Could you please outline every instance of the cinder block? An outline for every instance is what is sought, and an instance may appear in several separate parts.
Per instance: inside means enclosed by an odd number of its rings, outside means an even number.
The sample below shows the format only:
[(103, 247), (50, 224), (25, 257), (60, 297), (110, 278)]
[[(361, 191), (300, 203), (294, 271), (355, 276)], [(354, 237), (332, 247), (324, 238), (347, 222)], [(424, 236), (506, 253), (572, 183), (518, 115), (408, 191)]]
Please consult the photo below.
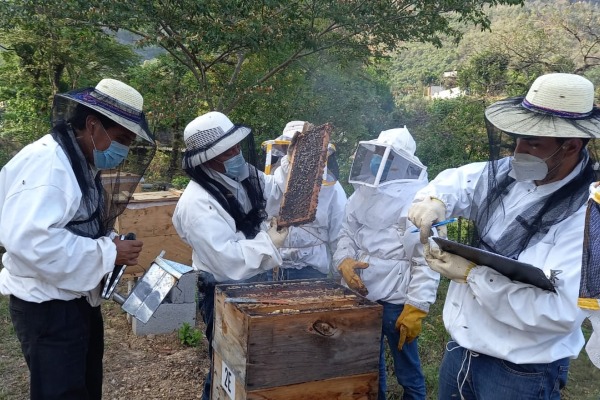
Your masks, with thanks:
[(135, 318), (132, 318), (132, 328), (134, 333), (138, 336), (152, 334), (163, 334), (170, 333), (177, 330), (186, 322), (194, 328), (196, 321), (196, 302), (177, 304), (165, 303), (161, 304), (147, 323), (143, 323)]
[(176, 285), (171, 290), (163, 301), (165, 303), (181, 304), (184, 303), (195, 303), (196, 301), (197, 282), (198, 278), (197, 272), (193, 271), (185, 274), (181, 276)]

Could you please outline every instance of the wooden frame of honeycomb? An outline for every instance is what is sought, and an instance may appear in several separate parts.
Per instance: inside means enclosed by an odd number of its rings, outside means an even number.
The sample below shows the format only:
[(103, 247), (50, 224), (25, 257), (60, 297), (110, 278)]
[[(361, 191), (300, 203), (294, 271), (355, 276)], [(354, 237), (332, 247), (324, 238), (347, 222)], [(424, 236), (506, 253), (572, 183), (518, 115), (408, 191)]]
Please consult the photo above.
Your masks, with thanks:
[(325, 124), (314, 127), (306, 122), (302, 132), (298, 132), (294, 138), (294, 144), (290, 158), (290, 169), (287, 183), (280, 210), (278, 221), (278, 227), (299, 226), (314, 221), (318, 202), (318, 197), (322, 183), (322, 177), (327, 158), (327, 149), (330, 134), (333, 128), (331, 124)]

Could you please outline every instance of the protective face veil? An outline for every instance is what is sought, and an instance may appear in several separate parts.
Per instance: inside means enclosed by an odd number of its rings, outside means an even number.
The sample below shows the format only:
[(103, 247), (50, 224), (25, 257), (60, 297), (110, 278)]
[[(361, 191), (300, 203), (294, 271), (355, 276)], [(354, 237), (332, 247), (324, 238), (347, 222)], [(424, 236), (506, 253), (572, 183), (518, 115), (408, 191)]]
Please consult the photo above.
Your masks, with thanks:
[[(371, 159), (370, 164), (370, 169), (373, 176), (377, 176), (377, 174), (380, 168), (382, 160), (382, 156), (378, 154), (374, 154)], [(382, 178), (384, 179), (386, 178), (391, 166), (391, 159), (387, 158), (384, 169), (382, 173)]]
[[(94, 164), (96, 168), (103, 170), (116, 168), (120, 164), (126, 159), (129, 151), (129, 147), (112, 140), (109, 146), (106, 150), (97, 150), (93, 137), (91, 137), (94, 147), (93, 154)], [(105, 134), (110, 137), (101, 123), (103, 129)]]
[(376, 187), (394, 182), (406, 181), (407, 182), (422, 179), (426, 174), (426, 169), (417, 158), (405, 152), (393, 150), (390, 145), (379, 145), (372, 142), (364, 141), (360, 142), (355, 154), (349, 177), (349, 183)]
[(246, 162), (242, 154), (243, 153), (238, 153), (238, 154), (223, 162), (225, 169), (225, 175), (233, 179), (238, 179), (243, 176), (246, 170)]
[[(512, 171), (508, 174), (519, 182), (528, 181), (536, 181), (543, 180), (549, 173), (548, 167), (546, 161), (558, 153), (563, 147), (561, 146), (549, 156), (543, 159), (526, 153), (515, 153), (511, 162)], [(560, 164), (559, 162), (553, 169), (557, 168)]]

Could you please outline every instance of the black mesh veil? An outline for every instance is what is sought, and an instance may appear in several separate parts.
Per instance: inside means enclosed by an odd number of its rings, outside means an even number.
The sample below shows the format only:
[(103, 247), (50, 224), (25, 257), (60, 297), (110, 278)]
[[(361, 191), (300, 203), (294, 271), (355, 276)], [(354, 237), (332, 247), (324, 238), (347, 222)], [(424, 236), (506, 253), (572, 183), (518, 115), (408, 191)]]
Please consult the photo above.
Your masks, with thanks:
[[(251, 204), (251, 208), (247, 213), (235, 196), (223, 184), (212, 178), (203, 170), (201, 164), (194, 166), (191, 161), (195, 154), (193, 151), (187, 151), (184, 157), (184, 169), (191, 179), (207, 190), (232, 217), (235, 221), (237, 230), (241, 231), (247, 238), (251, 239), (255, 237), (261, 229), (261, 223), (266, 220), (267, 214), (265, 210), (266, 202), (264, 195), (264, 182), (257, 167), (258, 158), (253, 135), (250, 131), (239, 143), (241, 147), (241, 151), (248, 165), (249, 176), (241, 182), (245, 189)], [(229, 134), (233, 134), (234, 130), (239, 128), (250, 129), (246, 127), (240, 126), (234, 126)], [(202, 151), (207, 150), (203, 147)]]
[[(113, 229), (117, 218), (126, 208), (134, 192), (140, 191), (140, 182), (156, 151), (156, 146), (143, 113), (132, 111), (108, 96), (103, 96), (92, 88), (88, 88), (54, 96), (52, 123), (53, 127), (51, 134), (65, 152), (71, 164), (82, 194), (82, 202), (74, 219), (66, 227), (77, 235), (96, 238), (106, 235)], [(101, 121), (105, 129), (115, 125), (121, 125), (136, 133), (136, 138), (129, 148), (128, 158), (115, 169), (98, 171), (87, 162), (79, 146), (76, 131), (84, 128), (85, 117), (90, 114), (96, 115)], [(88, 108), (86, 96), (94, 94), (94, 102)]]
[[(468, 240), (471, 245), (516, 259), (525, 248), (536, 243), (547, 233), (552, 226), (564, 220), (573, 214), (588, 200), (588, 186), (597, 179), (596, 158), (589, 155), (593, 153), (593, 140), (580, 153), (580, 164), (576, 167), (577, 175), (560, 189), (550, 194), (545, 198), (529, 207), (514, 219), (494, 243), (490, 242), (487, 234), (492, 227), (492, 217), (497, 213), (505, 213), (503, 199), (517, 181), (509, 175), (511, 168), (510, 161), (515, 149), (516, 135), (512, 132), (507, 132), (497, 128), (489, 119), (486, 110), (486, 128), (488, 133), (490, 157), (484, 172), (485, 179), (480, 179), (475, 189), (471, 209)], [(541, 124), (548, 126), (555, 124), (549, 119), (557, 119), (552, 116), (523, 111), (518, 126), (535, 126)], [(565, 135), (564, 138), (581, 137), (585, 142), (594, 136), (593, 129), (587, 129), (588, 124), (582, 124), (581, 120), (561, 118), (561, 125), (571, 125), (573, 131), (581, 132), (580, 136)], [(522, 101), (523, 97), (504, 100), (512, 102), (516, 105)], [(557, 135), (546, 135), (561, 138), (559, 131)], [(498, 113), (503, 111), (499, 108), (494, 112)]]

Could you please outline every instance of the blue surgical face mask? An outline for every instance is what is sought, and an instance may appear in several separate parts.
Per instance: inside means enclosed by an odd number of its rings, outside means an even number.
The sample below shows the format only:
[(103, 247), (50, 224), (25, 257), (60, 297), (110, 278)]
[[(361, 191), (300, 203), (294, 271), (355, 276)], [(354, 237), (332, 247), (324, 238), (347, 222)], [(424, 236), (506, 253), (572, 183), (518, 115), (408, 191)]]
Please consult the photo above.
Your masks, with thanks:
[[(105, 150), (97, 150), (92, 136), (92, 141), (94, 146), (93, 155), (94, 163), (95, 167), (102, 170), (115, 168), (125, 160), (128, 154), (129, 147), (112, 140), (110, 146)], [(108, 134), (102, 125), (101, 125), (106, 135), (108, 136)]]
[[(382, 160), (382, 156), (378, 154), (373, 154), (373, 155), (370, 161), (370, 170), (373, 176), (377, 176), (377, 173), (380, 167), (380, 165)], [(382, 174), (381, 179), (385, 179), (389, 170), (391, 166), (391, 160), (388, 159), (384, 168), (384, 170)]]
[(233, 179), (237, 179), (243, 175), (246, 170), (246, 163), (242, 153), (238, 153), (238, 154), (223, 162), (225, 169), (225, 175)]

